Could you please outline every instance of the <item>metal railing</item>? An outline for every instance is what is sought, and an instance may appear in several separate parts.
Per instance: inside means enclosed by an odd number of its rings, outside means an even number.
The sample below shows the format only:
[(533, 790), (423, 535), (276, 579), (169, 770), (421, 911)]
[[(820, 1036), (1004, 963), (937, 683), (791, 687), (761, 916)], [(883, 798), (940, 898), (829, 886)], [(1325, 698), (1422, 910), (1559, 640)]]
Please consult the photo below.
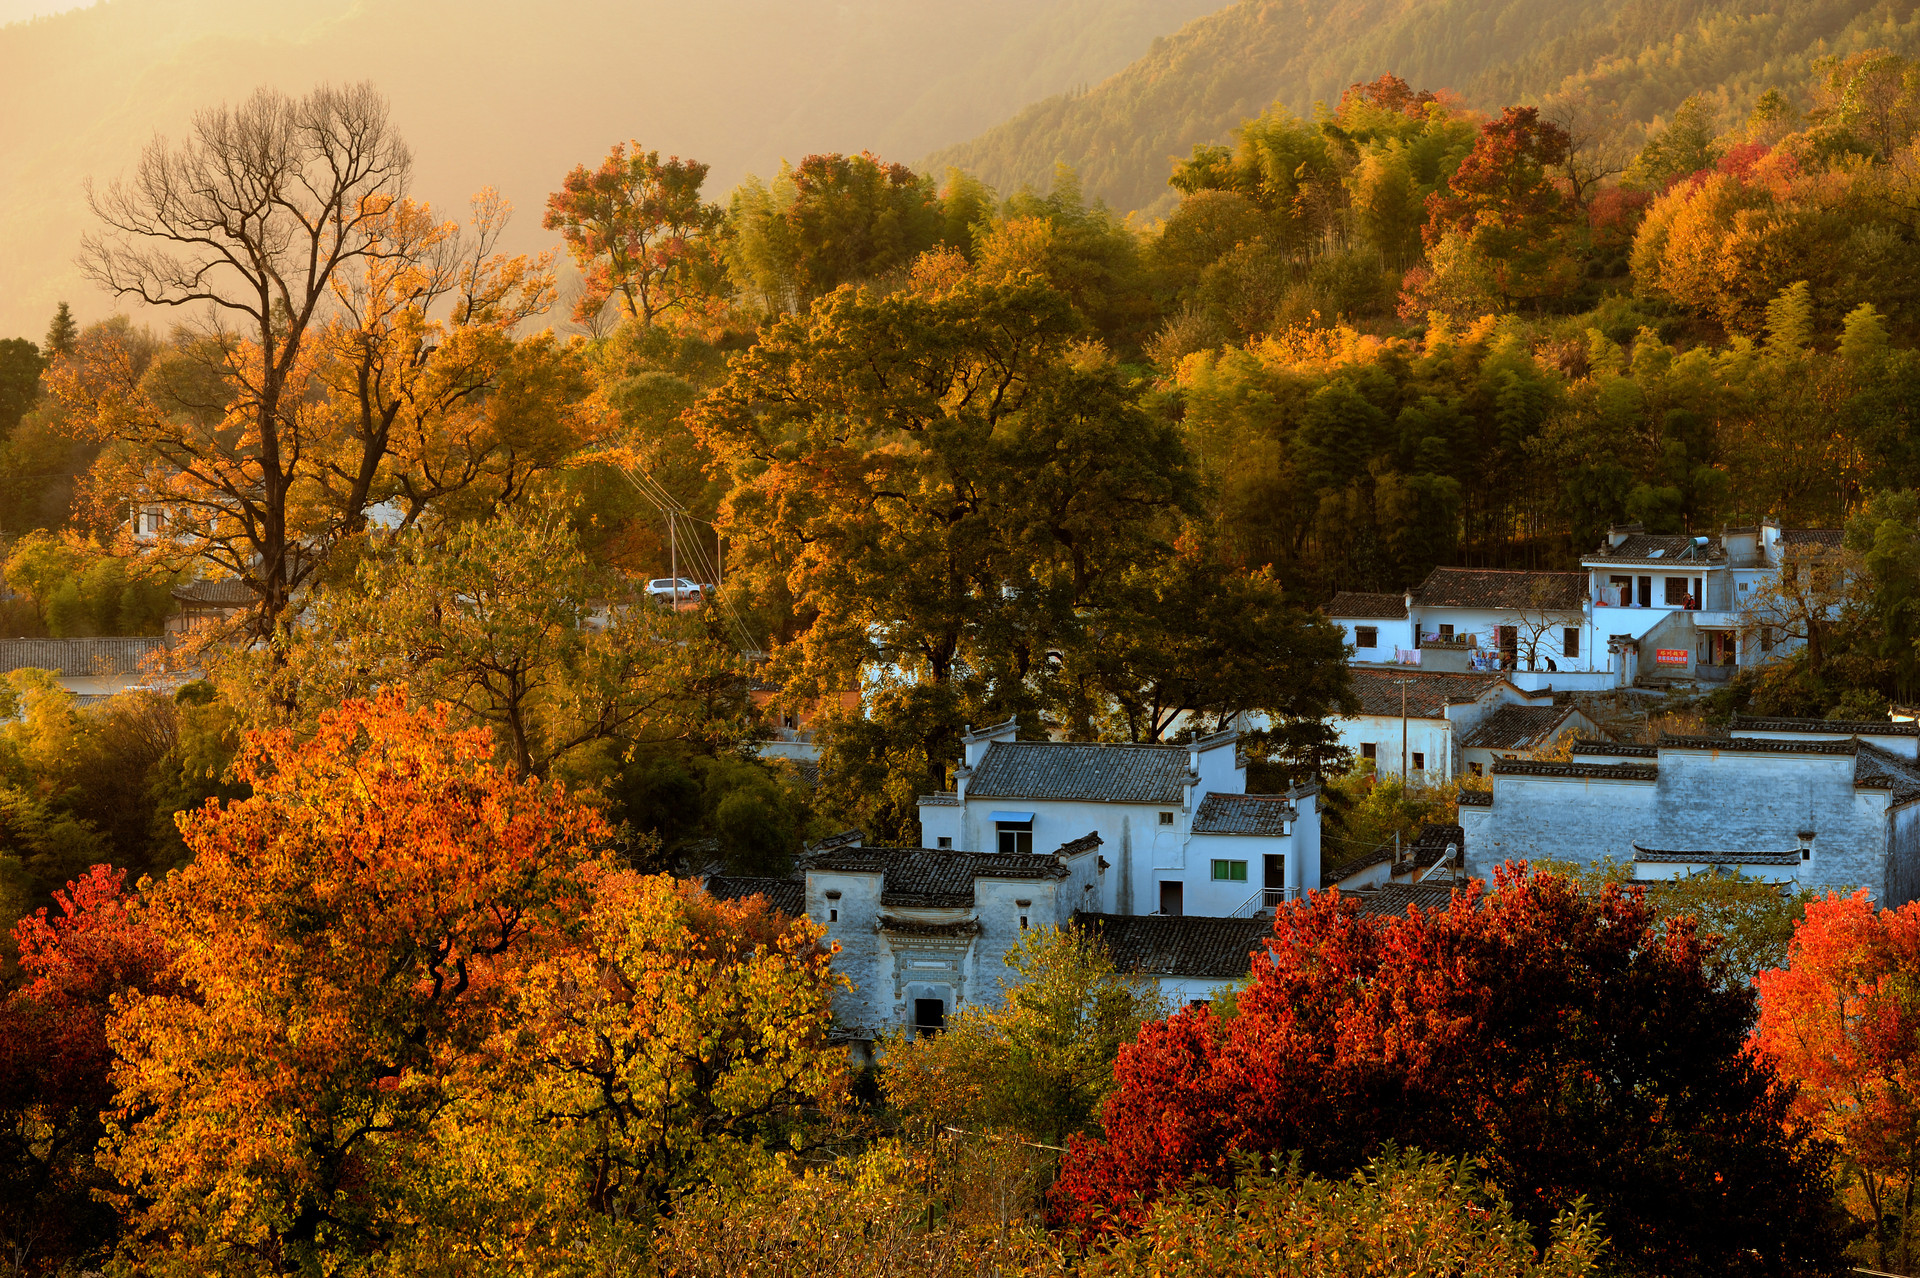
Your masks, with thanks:
[(1292, 888), (1262, 888), (1228, 916), (1236, 918), (1251, 918), (1270, 911), (1291, 900), (1300, 899), (1303, 895), (1302, 889)]

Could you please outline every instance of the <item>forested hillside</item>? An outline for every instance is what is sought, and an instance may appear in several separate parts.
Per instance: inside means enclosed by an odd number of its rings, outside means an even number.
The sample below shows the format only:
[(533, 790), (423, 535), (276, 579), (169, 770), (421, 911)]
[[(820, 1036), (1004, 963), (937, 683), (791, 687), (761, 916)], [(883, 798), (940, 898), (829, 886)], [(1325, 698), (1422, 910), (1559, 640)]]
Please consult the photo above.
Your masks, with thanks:
[(1026, 183), (1045, 185), (1058, 163), (1075, 167), (1087, 192), (1122, 211), (1169, 207), (1168, 163), (1200, 144), (1225, 142), (1239, 122), (1275, 104), (1304, 116), (1351, 85), (1391, 72), (1416, 85), (1453, 91), (1481, 110), (1588, 90), (1628, 136), (1696, 92), (1737, 113), (1766, 88), (1802, 82), (1814, 58), (1879, 46), (1910, 53), (1920, 48), (1920, 27), (1912, 0), (1656, 0), (1352, 0), (1245, 0), (1156, 41), (1145, 57), (1089, 91), (1049, 97), (974, 140), (935, 152), (926, 163), (933, 172), (955, 165), (1004, 190)]
[(798, 5), (771, 0), (717, 0), (692, 6), (583, 0), (534, 5), (497, 0), (451, 5), (435, 0), (236, 0), (111, 0), (0, 31), (0, 333), (36, 331), (58, 300), (72, 301), (83, 321), (108, 313), (72, 267), (85, 214), (83, 183), (123, 171), (155, 131), (177, 133), (206, 102), (239, 99), (264, 83), (291, 90), (372, 78), (386, 92), (420, 162), (420, 186), (437, 200), (457, 203), (485, 184), (496, 187), (527, 215), (508, 230), (508, 242), (524, 251), (549, 243), (538, 229), (538, 204), (574, 157), (628, 138), (710, 163), (720, 187), (817, 150), (866, 148), (902, 160), (968, 136), (1037, 97), (1110, 74), (1141, 53), (1155, 36), (1217, 6), (1215, 0), (974, 0), (962, 7), (877, 0)]

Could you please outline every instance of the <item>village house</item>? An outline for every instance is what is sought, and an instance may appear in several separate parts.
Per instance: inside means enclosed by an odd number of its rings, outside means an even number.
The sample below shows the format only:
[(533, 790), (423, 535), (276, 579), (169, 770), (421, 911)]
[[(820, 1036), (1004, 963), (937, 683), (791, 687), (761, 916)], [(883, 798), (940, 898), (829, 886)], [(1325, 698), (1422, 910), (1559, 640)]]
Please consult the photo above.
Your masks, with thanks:
[(1506, 859), (1621, 863), (1643, 880), (1730, 871), (1818, 890), (1867, 889), (1882, 906), (1894, 907), (1920, 896), (1920, 724), (1734, 717), (1728, 737), (1662, 736), (1656, 744), (1578, 742), (1569, 761), (1498, 760), (1491, 769), (1491, 790), (1461, 792), (1459, 809), (1468, 874), (1486, 879)]
[(1329, 720), (1341, 743), (1358, 760), (1372, 762), (1378, 775), (1405, 776), (1419, 783), (1444, 784), (1461, 774), (1482, 774), (1497, 756), (1546, 749), (1568, 735), (1599, 733), (1592, 721), (1571, 706), (1555, 707), (1550, 693), (1528, 693), (1504, 675), (1430, 671), (1405, 667), (1375, 668), (1355, 666), (1351, 672), (1352, 687), (1361, 705), (1358, 714)]
[(1716, 535), (1653, 535), (1638, 523), (1611, 527), (1603, 544), (1582, 557), (1580, 573), (1437, 567), (1419, 587), (1400, 594), (1341, 591), (1325, 608), (1353, 647), (1353, 664), (1413, 665), (1436, 671), (1499, 671), (1526, 690), (1596, 691), (1669, 677), (1708, 681), (1725, 680), (1738, 668), (1780, 658), (1800, 643), (1796, 623), (1808, 607), (1831, 607), (1817, 599), (1841, 545), (1842, 533), (1832, 529), (1784, 529), (1771, 519), (1754, 526), (1724, 528)]
[(1100, 913), (1226, 916), (1262, 911), (1320, 884), (1320, 822), (1318, 785), (1298, 786), (1284, 795), (1249, 795), (1237, 731), (1220, 733), (1186, 744), (1116, 744), (1017, 740), (1014, 720), (966, 735), (953, 791), (919, 797), (922, 844), (934, 849), (1021, 854), (1052, 848), (1091, 832), (1100, 838), (1110, 870), (1086, 910)]

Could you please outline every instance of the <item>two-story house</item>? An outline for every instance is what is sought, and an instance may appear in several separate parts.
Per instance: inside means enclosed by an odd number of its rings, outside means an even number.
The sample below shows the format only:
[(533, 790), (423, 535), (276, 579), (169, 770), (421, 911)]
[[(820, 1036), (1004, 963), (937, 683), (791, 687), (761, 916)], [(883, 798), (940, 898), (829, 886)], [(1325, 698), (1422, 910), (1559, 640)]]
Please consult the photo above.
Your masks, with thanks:
[(1436, 567), (1421, 585), (1400, 595), (1344, 591), (1335, 595), (1325, 612), (1346, 634), (1356, 664), (1419, 665), (1422, 669), (1506, 673), (1528, 687), (1604, 687), (1607, 658), (1603, 643), (1597, 643), (1586, 573)]
[(1350, 682), (1359, 701), (1359, 713), (1329, 720), (1341, 743), (1359, 760), (1372, 763), (1378, 775), (1405, 776), (1422, 783), (1443, 784), (1464, 773), (1480, 773), (1498, 754), (1540, 750), (1568, 735), (1598, 735), (1597, 726), (1572, 707), (1554, 707), (1550, 693), (1528, 693), (1505, 675), (1435, 671), (1405, 667), (1353, 667)]
[(1320, 879), (1320, 820), (1317, 785), (1298, 786), (1284, 795), (1247, 795), (1246, 770), (1234, 731), (1183, 744), (1118, 744), (1018, 740), (1011, 721), (967, 734), (953, 792), (920, 796), (922, 843), (937, 849), (1026, 855), (1093, 831), (1112, 869), (1089, 913), (1226, 916), (1263, 910), (1318, 886)]

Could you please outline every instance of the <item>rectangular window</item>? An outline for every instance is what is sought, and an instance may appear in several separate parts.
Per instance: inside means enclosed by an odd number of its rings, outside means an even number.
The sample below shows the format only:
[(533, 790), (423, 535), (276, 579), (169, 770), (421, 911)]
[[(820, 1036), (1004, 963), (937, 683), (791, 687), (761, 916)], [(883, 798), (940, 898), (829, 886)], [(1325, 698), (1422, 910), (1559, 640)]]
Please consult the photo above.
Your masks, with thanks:
[(1214, 881), (1243, 882), (1247, 881), (1247, 862), (1243, 860), (1214, 859), (1211, 863), (1211, 876)]
[(937, 847), (942, 850), (950, 850), (953, 845), (951, 836), (941, 836), (937, 838)]
[(1477, 777), (1482, 775), (1482, 764), (1478, 762), (1470, 762), (1468, 766), (1472, 775)]
[(1760, 647), (1763, 652), (1770, 652), (1775, 645), (1774, 631), (1772, 627), (1762, 626), (1759, 631), (1759, 639)]
[(1451, 641), (1455, 635), (1454, 627), (1450, 624), (1441, 624), (1438, 628), (1438, 636), (1441, 641)]
[(1371, 626), (1356, 626), (1354, 631), (1355, 637), (1355, 645), (1357, 649), (1375, 649), (1378, 645), (1378, 628)]
[(1578, 627), (1564, 627), (1562, 633), (1563, 637), (1562, 642), (1563, 655), (1571, 660), (1580, 657), (1580, 631)]
[(1033, 842), (1032, 820), (1020, 822), (996, 822), (999, 851), (1003, 854), (1031, 854)]
[(837, 922), (837, 908), (833, 908), (829, 910), (829, 922)]
[(1411, 759), (1411, 765), (1414, 770), (1424, 770), (1425, 766), (1423, 752), (1412, 752)]
[(1170, 826), (1174, 824), (1174, 813), (1167, 811), (1163, 811), (1158, 814), (1159, 825)]
[(1669, 577), (1664, 578), (1664, 601), (1666, 605), (1678, 607), (1688, 601), (1690, 581), (1684, 577)]
[(1375, 743), (1362, 743), (1360, 747), (1360, 753), (1362, 758), (1369, 761), (1376, 760), (1377, 748)]

